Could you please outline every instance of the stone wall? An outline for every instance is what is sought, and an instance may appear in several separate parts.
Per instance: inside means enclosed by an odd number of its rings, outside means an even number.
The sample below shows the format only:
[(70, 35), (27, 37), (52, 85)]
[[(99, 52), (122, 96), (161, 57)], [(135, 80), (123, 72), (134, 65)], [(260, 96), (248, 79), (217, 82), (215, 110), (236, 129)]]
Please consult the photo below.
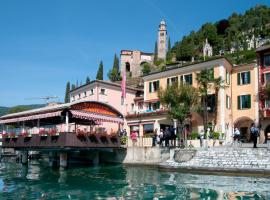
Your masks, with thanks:
[[(251, 148), (234, 148), (229, 147), (225, 148), (219, 148), (197, 149), (195, 155), (196, 156), (190, 156), (190, 160), (182, 162), (178, 162), (174, 159), (170, 159), (160, 165), (162, 167), (178, 168), (180, 169), (204, 171), (219, 171), (236, 172), (249, 173), (249, 172), (270, 174), (270, 151), (266, 148), (255, 149)], [(180, 150), (175, 152), (174, 158), (182, 157), (178, 155), (182, 155), (188, 150)]]

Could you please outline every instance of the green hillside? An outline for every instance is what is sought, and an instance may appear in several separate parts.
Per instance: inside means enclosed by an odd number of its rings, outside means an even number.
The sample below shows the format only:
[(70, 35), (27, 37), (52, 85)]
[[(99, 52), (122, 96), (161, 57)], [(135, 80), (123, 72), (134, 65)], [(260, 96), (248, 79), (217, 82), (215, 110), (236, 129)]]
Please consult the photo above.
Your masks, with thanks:
[(42, 104), (33, 104), (29, 105), (20, 105), (12, 107), (1, 107), (0, 105), (0, 116), (2, 116), (6, 114), (8, 114), (24, 111), (32, 109), (44, 107), (46, 105)]
[(171, 51), (176, 57), (176, 61), (190, 62), (193, 57), (195, 61), (199, 61), (203, 60), (202, 54), (203, 48), (203, 44), (207, 38), (213, 49), (213, 56), (220, 55), (221, 52), (234, 63), (244, 63), (252, 61), (256, 58), (255, 51), (256, 46), (250, 49), (249, 45), (252, 42), (259, 44), (260, 43), (266, 43), (270, 41), (270, 8), (262, 5), (258, 5), (242, 14), (233, 13), (231, 16), (214, 23), (204, 23), (198, 31), (193, 31), (188, 35), (184, 36), (180, 41), (176, 42)]

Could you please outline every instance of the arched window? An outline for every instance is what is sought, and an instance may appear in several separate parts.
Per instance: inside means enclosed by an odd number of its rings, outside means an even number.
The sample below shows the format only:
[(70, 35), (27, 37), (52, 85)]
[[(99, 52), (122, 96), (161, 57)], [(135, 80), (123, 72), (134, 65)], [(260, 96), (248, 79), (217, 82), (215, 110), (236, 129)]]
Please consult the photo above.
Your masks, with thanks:
[(126, 72), (130, 72), (130, 63), (128, 62), (126, 62), (125, 66), (126, 64)]

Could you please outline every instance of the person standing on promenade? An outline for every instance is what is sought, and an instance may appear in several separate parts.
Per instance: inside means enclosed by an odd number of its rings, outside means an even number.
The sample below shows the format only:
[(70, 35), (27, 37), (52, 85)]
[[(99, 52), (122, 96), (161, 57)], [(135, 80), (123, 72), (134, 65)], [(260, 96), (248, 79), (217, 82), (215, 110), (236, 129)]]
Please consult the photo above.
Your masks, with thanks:
[(166, 126), (164, 135), (165, 143), (165, 147), (168, 147), (169, 146), (170, 132), (169, 127), (167, 127)]
[(235, 128), (234, 135), (234, 141), (238, 140), (236, 141), (239, 142), (240, 142), (241, 135), (239, 129), (237, 128)]
[(259, 134), (258, 128), (256, 128), (254, 123), (252, 123), (251, 126), (250, 130), (251, 138), (253, 142), (253, 148), (257, 148), (257, 144), (258, 132)]

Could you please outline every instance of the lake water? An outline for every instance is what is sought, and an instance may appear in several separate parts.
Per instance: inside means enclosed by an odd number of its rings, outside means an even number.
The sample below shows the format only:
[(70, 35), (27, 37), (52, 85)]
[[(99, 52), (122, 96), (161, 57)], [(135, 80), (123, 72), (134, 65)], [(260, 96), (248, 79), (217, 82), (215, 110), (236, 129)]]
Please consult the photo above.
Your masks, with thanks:
[(28, 200), (33, 199), (81, 199), (156, 199), (203, 199), (207, 200), (216, 199), (270, 199), (270, 178), (254, 177), (243, 177), (204, 175), (162, 171), (155, 168), (122, 166), (121, 165), (93, 167), (76, 167), (65, 170), (53, 169), (42, 163), (36, 162), (31, 162), (27, 167), (17, 163), (0, 163), (0, 200), (11, 199), (24, 199)]

